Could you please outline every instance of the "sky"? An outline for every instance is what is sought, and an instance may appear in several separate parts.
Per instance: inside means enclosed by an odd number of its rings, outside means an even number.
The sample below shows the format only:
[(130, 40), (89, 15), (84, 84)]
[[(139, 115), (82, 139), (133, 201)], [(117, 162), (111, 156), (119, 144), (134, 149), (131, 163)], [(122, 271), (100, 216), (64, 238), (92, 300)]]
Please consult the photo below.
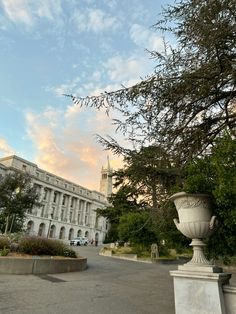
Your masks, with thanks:
[[(70, 98), (63, 96), (63, 94), (72, 94), (76, 96), (98, 95), (102, 92), (119, 89), (122, 85), (130, 86), (138, 82), (147, 75), (152, 73), (156, 63), (150, 56), (147, 50), (163, 51), (162, 34), (155, 31), (152, 27), (158, 19), (162, 6), (174, 2), (170, 0), (26, 0), (0, 0), (0, 158), (14, 154), (35, 163), (41, 168), (88, 188), (98, 190), (101, 167), (106, 164), (108, 152), (96, 141), (95, 133), (103, 136), (114, 135), (114, 128), (112, 124), (112, 116), (108, 117), (103, 112), (73, 104)], [(122, 166), (121, 160), (109, 154), (112, 167), (116, 169)]]

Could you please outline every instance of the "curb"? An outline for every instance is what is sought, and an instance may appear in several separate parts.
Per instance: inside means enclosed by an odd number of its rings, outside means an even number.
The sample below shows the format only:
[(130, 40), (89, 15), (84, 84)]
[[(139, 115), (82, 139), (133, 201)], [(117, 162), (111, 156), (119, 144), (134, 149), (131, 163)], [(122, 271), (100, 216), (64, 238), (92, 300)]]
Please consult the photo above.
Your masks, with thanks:
[(87, 258), (81, 257), (75, 259), (63, 258), (64, 259), (56, 258), (57, 259), (49, 258), (43, 258), (39, 256), (34, 256), (31, 258), (24, 258), (16, 257), (18, 258), (10, 257), (0, 257), (0, 274), (50, 274), (57, 273), (76, 272), (85, 270), (87, 267)]

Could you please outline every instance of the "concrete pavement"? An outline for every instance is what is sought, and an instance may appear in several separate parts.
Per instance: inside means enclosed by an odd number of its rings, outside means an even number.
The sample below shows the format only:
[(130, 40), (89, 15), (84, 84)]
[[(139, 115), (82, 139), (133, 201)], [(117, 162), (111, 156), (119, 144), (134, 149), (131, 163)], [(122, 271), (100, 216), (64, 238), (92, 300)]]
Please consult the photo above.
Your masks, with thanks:
[(77, 248), (81, 255), (88, 257), (88, 269), (82, 272), (58, 274), (41, 276), (27, 275), (0, 275), (0, 314), (10, 313), (19, 314), (59, 314), (64, 313), (69, 314), (73, 313), (86, 314), (153, 314), (174, 314), (174, 303), (172, 279), (169, 275), (169, 270), (176, 269), (177, 266), (159, 265), (120, 260), (104, 257), (98, 255), (99, 248), (90, 246)]
[(87, 314), (174, 314), (174, 305), (173, 284), (172, 279), (169, 274), (170, 270), (177, 269), (177, 265), (161, 265), (136, 262), (111, 258), (98, 255), (99, 247), (93, 247), (89, 246), (76, 248), (82, 256), (88, 257), (88, 270), (81, 272), (37, 276), (35, 275), (0, 275), (0, 314), (7, 314), (11, 313), (18, 314), (70, 314), (74, 313)]

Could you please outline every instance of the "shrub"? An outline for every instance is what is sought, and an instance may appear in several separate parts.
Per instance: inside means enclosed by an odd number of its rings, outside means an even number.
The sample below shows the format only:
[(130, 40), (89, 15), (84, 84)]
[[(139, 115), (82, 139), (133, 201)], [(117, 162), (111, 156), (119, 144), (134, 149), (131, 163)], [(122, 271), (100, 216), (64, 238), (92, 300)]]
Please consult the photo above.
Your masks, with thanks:
[(35, 255), (41, 255), (60, 256), (71, 257), (76, 258), (77, 256), (75, 252), (66, 245), (63, 243), (57, 240), (48, 239), (39, 237), (34, 237), (26, 236), (28, 237), (23, 237), (19, 242), (19, 251), (26, 254)]
[(0, 239), (0, 250), (1, 250), (5, 248), (7, 248), (7, 250), (10, 246), (10, 241), (7, 237), (3, 236), (1, 236)]
[(7, 256), (10, 251), (11, 250), (5, 247), (1, 250), (0, 251), (0, 256)]

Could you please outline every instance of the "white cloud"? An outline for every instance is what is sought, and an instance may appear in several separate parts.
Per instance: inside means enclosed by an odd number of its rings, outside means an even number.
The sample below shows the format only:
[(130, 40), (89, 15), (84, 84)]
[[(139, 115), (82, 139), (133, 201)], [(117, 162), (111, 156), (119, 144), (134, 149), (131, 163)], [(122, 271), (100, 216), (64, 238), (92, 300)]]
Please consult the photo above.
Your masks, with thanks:
[(78, 84), (80, 81), (80, 77), (78, 76), (76, 77), (70, 81), (69, 81), (58, 86), (49, 86), (45, 88), (46, 91), (50, 91), (54, 93), (55, 95), (60, 97), (64, 94), (68, 94), (73, 93), (73, 92), (78, 85)]
[(114, 81), (119, 81), (117, 82), (123, 83), (128, 80), (133, 79), (139, 80), (140, 76), (144, 75), (142, 74), (147, 74), (146, 71), (146, 64), (147, 62), (142, 57), (132, 56), (128, 58), (123, 58), (120, 56), (116, 56), (111, 58), (110, 58), (105, 65), (104, 65), (107, 70), (109, 78)]
[(158, 36), (153, 32), (139, 24), (133, 24), (130, 29), (130, 35), (135, 44), (146, 49), (153, 51), (163, 51), (164, 48), (163, 41), (162, 37)]
[(32, 25), (33, 23), (32, 15), (30, 14), (27, 0), (17, 0), (19, 1), (13, 0), (2, 0), (1, 3), (2, 6), (8, 18), (15, 23), (22, 23), (28, 25)]
[(0, 138), (0, 150), (1, 154), (5, 155), (3, 156), (11, 155), (15, 153), (15, 151), (11, 146), (7, 144), (6, 140), (4, 138)]
[(62, 13), (61, 0), (39, 0), (35, 1), (23, 0), (0, 0), (0, 4), (9, 20), (16, 24), (20, 24), (24, 25), (29, 28), (35, 25), (38, 19), (45, 18), (51, 21), (55, 21)]
[(115, 29), (118, 27), (119, 23), (116, 17), (111, 16), (99, 9), (89, 9), (89, 10), (81, 12), (77, 10), (73, 18), (78, 30), (81, 31), (90, 31), (96, 33), (102, 32), (108, 30)]

